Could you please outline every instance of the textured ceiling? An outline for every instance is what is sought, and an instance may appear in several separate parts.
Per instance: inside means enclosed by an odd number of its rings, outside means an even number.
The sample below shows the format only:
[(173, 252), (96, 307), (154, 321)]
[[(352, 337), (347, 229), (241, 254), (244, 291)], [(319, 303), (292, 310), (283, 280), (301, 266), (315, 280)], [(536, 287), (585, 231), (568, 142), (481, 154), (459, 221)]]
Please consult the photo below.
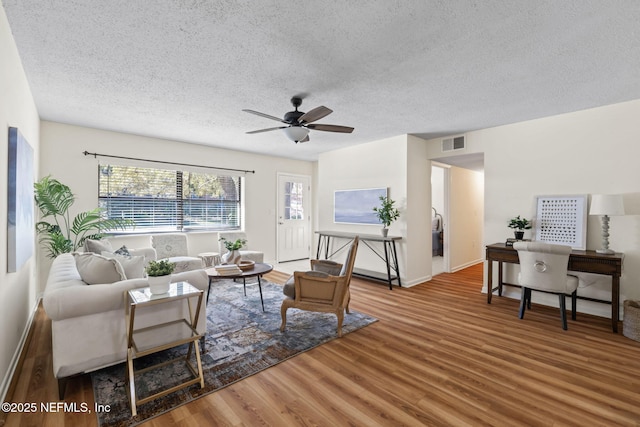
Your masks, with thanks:
[[(387, 0), (311, 1), (217, 1), (195, 0), (153, 2), (132, 0), (2, 0), (41, 118), (46, 120), (313, 161), (321, 152), (408, 133), (428, 138), (453, 134), (640, 98), (640, 0), (570, 0), (396, 1)], [(352, 135), (312, 131), (310, 142), (295, 145), (279, 131), (248, 135), (244, 132), (279, 125), (274, 121), (240, 111), (248, 108), (279, 117), (291, 110), (290, 97), (305, 94), (301, 112), (323, 104), (335, 112), (318, 122), (356, 127)]]

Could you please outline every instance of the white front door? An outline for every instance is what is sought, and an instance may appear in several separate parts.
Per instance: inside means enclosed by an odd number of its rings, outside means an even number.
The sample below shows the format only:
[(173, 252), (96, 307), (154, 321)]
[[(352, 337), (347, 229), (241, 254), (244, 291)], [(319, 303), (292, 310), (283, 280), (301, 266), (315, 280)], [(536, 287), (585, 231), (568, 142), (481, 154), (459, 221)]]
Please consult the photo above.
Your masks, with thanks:
[(278, 262), (283, 262), (308, 258), (310, 253), (311, 212), (310, 193), (310, 176), (278, 174), (278, 203), (277, 226), (277, 237), (278, 241), (277, 256)]

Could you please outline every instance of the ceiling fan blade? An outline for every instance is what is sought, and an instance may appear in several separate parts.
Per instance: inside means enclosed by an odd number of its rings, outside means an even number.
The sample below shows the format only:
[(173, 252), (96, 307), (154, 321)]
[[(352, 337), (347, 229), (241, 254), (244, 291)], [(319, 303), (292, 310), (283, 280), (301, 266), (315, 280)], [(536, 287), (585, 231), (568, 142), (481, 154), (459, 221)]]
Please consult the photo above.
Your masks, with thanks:
[(248, 109), (243, 109), (242, 111), (260, 116), (266, 118), (278, 121), (284, 123), (288, 123), (286, 122), (280, 118), (270, 115), (256, 111)]
[(318, 120), (332, 113), (334, 111), (324, 106), (320, 106), (313, 109), (301, 116), (298, 120), (299, 123), (310, 123)]
[(253, 131), (249, 131), (245, 133), (247, 134), (254, 134), (259, 133), (276, 130), (286, 128), (286, 126), (279, 126), (281, 127), (277, 127), (262, 129)]
[(349, 133), (353, 132), (354, 128), (352, 127), (343, 126), (326, 124), (310, 124), (305, 127), (311, 129), (321, 131), (335, 132), (344, 133)]

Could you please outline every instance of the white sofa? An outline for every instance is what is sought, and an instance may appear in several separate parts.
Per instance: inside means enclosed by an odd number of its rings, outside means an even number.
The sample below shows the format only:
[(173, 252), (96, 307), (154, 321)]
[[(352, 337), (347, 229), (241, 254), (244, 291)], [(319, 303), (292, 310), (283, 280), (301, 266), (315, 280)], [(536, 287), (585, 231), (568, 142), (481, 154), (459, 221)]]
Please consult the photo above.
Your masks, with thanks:
[[(92, 371), (125, 361), (127, 352), (124, 305), (125, 290), (149, 286), (146, 279), (136, 279), (124, 280), (113, 283), (89, 285), (83, 282), (72, 254), (62, 254), (54, 260), (50, 270), (43, 298), (43, 306), (52, 323), (53, 372), (59, 383), (60, 398), (63, 399), (66, 378), (73, 375)], [(136, 328), (188, 316), (188, 308), (186, 300), (181, 303), (157, 305), (136, 313)], [(173, 274), (172, 281), (186, 281), (207, 293), (208, 277), (203, 269)], [(206, 305), (200, 312), (197, 330), (202, 333), (206, 333)], [(154, 256), (155, 252), (152, 248), (147, 248), (149, 256)]]

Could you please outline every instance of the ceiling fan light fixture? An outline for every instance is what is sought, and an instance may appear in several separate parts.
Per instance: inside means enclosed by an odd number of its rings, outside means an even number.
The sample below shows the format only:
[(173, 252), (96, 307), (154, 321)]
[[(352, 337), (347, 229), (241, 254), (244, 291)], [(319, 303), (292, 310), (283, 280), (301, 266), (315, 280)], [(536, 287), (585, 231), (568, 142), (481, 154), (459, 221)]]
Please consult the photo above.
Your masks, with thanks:
[(301, 141), (305, 139), (309, 133), (309, 129), (299, 126), (290, 126), (283, 129), (283, 131), (287, 137), (289, 139), (297, 143), (297, 142)]

